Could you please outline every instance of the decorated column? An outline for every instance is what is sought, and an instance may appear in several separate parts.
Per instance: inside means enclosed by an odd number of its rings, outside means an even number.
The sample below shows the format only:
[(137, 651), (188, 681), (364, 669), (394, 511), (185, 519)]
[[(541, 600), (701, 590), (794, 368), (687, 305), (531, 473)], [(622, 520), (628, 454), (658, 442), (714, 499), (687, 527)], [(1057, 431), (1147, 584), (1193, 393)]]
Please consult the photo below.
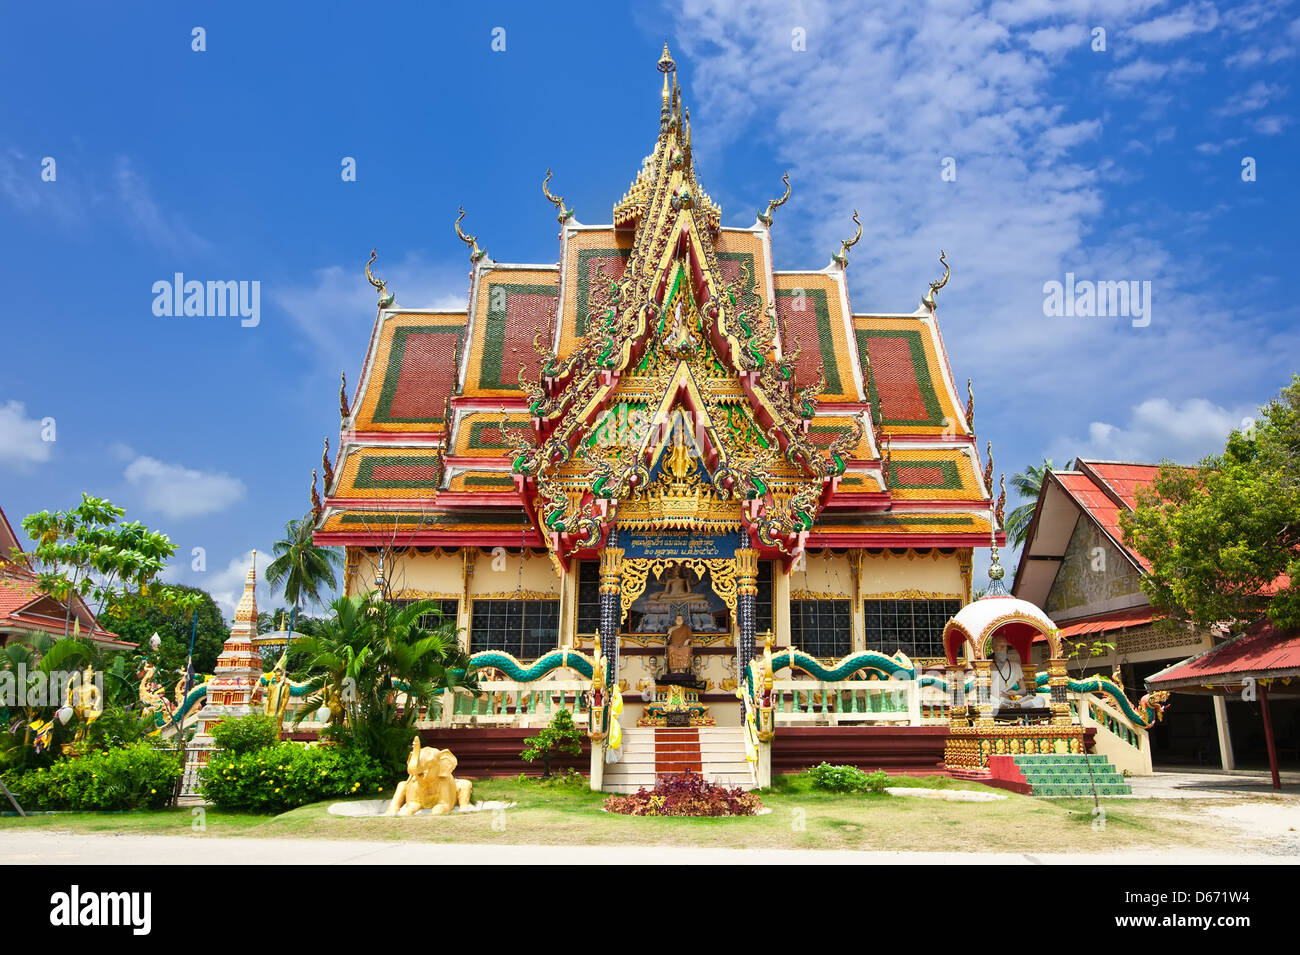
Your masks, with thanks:
[(621, 621), (621, 578), (623, 550), (617, 546), (617, 527), (610, 530), (606, 547), (601, 553), (599, 597), (600, 603), (599, 639), (601, 652), (607, 662), (607, 678), (610, 685), (617, 683), (618, 675), (619, 626)]
[[(757, 566), (758, 550), (745, 546), (737, 549), (735, 554), (737, 589), (737, 604), (739, 631), (738, 664), (737, 672), (743, 680), (744, 669), (753, 658), (755, 653), (756, 629)], [(742, 542), (748, 544), (747, 539)]]
[(1054, 657), (1047, 661), (1048, 684), (1050, 692), (1051, 723), (1055, 725), (1071, 725), (1074, 721), (1069, 707), (1068, 694), (1068, 678), (1067, 663), (1064, 658)]

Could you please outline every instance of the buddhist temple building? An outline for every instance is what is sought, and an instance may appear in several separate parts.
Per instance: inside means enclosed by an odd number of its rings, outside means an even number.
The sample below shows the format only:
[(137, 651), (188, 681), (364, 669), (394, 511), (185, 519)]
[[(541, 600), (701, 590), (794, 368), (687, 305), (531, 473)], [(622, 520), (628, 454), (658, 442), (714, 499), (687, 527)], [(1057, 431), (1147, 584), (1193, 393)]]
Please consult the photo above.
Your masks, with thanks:
[(366, 266), (380, 303), (354, 388), (340, 388), (341, 433), (322, 458), (323, 491), (312, 485), (316, 543), (346, 547), (346, 592), (380, 591), (394, 600), (433, 599), (456, 620), (469, 651), (499, 650), (527, 662), (559, 647), (605, 656), (635, 718), (638, 698), (663, 672), (669, 630), (687, 627), (700, 697), (721, 724), (738, 720), (737, 680), (766, 639), (829, 661), (863, 649), (902, 654), (922, 667), (941, 664), (945, 623), (972, 598), (973, 551), (1003, 540), (991, 459), (978, 448), (971, 383), (959, 390), (939, 328), (936, 296), (948, 280), (947, 266), (912, 311), (865, 310), (851, 302), (845, 273), (863, 226), (845, 210), (846, 239), (835, 250), (780, 249), (779, 208), (789, 196), (789, 179), (747, 225), (728, 225), (696, 174), (690, 120), (667, 48), (645, 104), (651, 151), (639, 164), (629, 144), (630, 185), (597, 226), (587, 224), (543, 183), (560, 225), (558, 263), (520, 264), (497, 261), (468, 229), (467, 212), (455, 221), (471, 262), (468, 300), (459, 311), (408, 307)]

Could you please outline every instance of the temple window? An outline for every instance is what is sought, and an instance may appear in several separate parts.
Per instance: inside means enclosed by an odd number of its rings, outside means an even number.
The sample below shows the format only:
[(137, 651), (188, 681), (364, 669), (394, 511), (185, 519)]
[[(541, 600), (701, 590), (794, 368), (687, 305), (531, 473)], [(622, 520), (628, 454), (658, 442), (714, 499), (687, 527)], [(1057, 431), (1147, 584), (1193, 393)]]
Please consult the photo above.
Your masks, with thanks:
[[(434, 599), (430, 601), (443, 615), (440, 619), (437, 614), (429, 613), (420, 616), (419, 625), (424, 628), (431, 630), (449, 622), (454, 626), (458, 615), (459, 601), (454, 599)], [(399, 607), (405, 607), (417, 601), (413, 599), (393, 599), (392, 604)]]
[(598, 631), (600, 618), (599, 581), (599, 561), (591, 560), (579, 561), (576, 603), (576, 634), (580, 637), (593, 637)]
[(791, 644), (816, 658), (837, 658), (847, 655), (851, 650), (851, 604), (849, 600), (795, 599), (790, 601)]
[(962, 601), (955, 599), (864, 599), (865, 648), (891, 654), (900, 649), (911, 658), (943, 657), (942, 633), (946, 622), (961, 609)]
[(475, 653), (487, 650), (503, 650), (522, 660), (531, 660), (558, 646), (559, 599), (476, 599), (471, 602), (470, 652)]
[(756, 582), (757, 593), (755, 601), (755, 632), (761, 640), (763, 634), (774, 627), (773, 609), (774, 605), (773, 576), (773, 563), (769, 561), (759, 561)]

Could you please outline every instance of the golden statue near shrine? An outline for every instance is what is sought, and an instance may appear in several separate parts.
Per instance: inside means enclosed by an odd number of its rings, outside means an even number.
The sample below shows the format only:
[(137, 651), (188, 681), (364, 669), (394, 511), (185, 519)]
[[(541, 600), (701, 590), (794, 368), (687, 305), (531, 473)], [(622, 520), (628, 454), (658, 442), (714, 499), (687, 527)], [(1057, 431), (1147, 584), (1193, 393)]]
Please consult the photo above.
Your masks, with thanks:
[(452, 774), (457, 765), (457, 759), (450, 750), (441, 750), (434, 747), (422, 747), (418, 736), (414, 739), (407, 764), (408, 778), (404, 783), (399, 783), (385, 815), (392, 816), (408, 816), (424, 809), (431, 809), (433, 815), (449, 814), (456, 805), (464, 809), (469, 803), (472, 792), (472, 783), (468, 780), (458, 780)]
[(291, 696), (291, 689), (286, 670), (287, 646), (273, 669), (267, 676), (267, 684), (264, 697), (264, 715), (274, 717), (278, 731), (283, 722), (283, 717)]
[(64, 705), (72, 708), (79, 724), (72, 743), (63, 744), (61, 748), (65, 755), (77, 753), (79, 745), (85, 741), (89, 728), (103, 713), (103, 706), (101, 694), (95, 683), (95, 670), (88, 664), (79, 677), (75, 675), (69, 678), (65, 690)]

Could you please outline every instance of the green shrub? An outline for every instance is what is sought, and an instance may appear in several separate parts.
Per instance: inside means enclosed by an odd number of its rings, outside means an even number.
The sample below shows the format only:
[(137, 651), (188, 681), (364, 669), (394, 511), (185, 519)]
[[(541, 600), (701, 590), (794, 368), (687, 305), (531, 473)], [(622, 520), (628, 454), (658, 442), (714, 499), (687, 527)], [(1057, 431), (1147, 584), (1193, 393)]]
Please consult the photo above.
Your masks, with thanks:
[(219, 750), (230, 756), (240, 756), (257, 751), (276, 744), (279, 740), (276, 723), (273, 717), (259, 714), (252, 714), (240, 718), (223, 720), (211, 726), (210, 733)]
[(261, 813), (276, 813), (319, 800), (349, 796), (377, 795), (384, 790), (385, 771), (375, 760), (352, 749), (333, 746), (311, 746), (287, 742), (238, 755), (217, 751), (200, 773), (203, 794), (220, 809)]
[(805, 771), (804, 775), (810, 778), (814, 789), (831, 792), (844, 793), (883, 793), (888, 782), (888, 774), (881, 769), (869, 774), (854, 766), (832, 765), (824, 762)]
[(77, 758), (60, 759), (48, 766), (13, 775), (5, 782), (25, 810), (46, 811), (125, 810), (162, 808), (170, 799), (182, 771), (178, 755), (170, 749), (159, 749), (146, 741), (101, 752), (96, 751)]
[(523, 740), (525, 747), (519, 754), (524, 761), (533, 762), (539, 759), (543, 761), (544, 769), (543, 778), (551, 778), (551, 761), (561, 755), (580, 756), (582, 751), (581, 746), (583, 734), (574, 723), (571, 712), (566, 708), (561, 708), (547, 725), (536, 736), (528, 737)]

